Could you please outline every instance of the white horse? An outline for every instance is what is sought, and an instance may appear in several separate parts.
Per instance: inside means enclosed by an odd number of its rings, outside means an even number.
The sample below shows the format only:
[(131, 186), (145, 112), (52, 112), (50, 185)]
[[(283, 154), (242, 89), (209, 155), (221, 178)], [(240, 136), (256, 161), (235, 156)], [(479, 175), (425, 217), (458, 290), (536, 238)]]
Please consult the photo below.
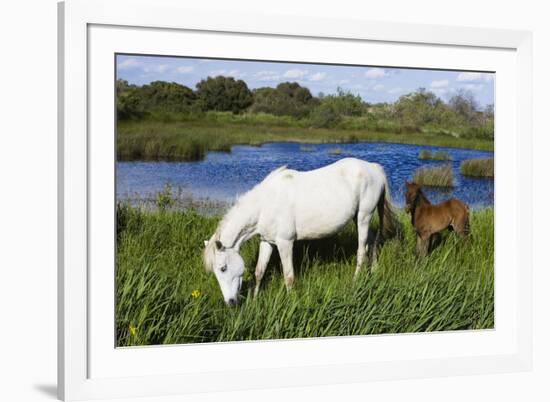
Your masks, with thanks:
[(255, 235), (259, 235), (261, 240), (255, 275), (256, 281), (254, 294), (256, 297), (274, 245), (277, 246), (282, 263), (285, 285), (289, 291), (294, 281), (293, 254), (294, 241), (324, 238), (334, 234), (340, 230), (352, 219), (356, 218), (358, 237), (357, 262), (354, 276), (360, 272), (368, 250), (367, 239), (370, 221), (377, 206), (381, 229), (390, 231), (393, 227), (393, 218), (386, 175), (381, 165), (353, 158), (345, 158), (327, 166), (315, 170), (303, 172), (287, 169), (285, 165), (273, 171), (261, 182), (241, 197), (223, 218), (210, 240), (205, 241), (204, 262), (207, 271), (213, 271), (219, 283), (225, 302), (229, 305), (236, 305), (245, 265), (239, 251), (242, 244)]

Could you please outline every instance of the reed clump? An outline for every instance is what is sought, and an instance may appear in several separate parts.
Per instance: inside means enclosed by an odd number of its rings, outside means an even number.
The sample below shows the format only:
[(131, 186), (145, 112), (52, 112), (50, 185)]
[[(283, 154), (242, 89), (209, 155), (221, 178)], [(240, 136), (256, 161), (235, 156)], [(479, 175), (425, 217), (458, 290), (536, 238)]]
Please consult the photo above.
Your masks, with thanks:
[(454, 178), (452, 168), (450, 164), (439, 166), (428, 166), (422, 167), (416, 170), (413, 176), (413, 181), (418, 184), (423, 186), (442, 187), (454, 187)]
[(425, 160), (429, 160), (446, 161), (451, 160), (451, 158), (448, 152), (444, 151), (440, 151), (432, 152), (428, 150), (421, 150), (418, 155), (418, 159)]
[(300, 151), (303, 152), (315, 152), (316, 150), (317, 149), (313, 146), (303, 145), (300, 146)]
[(462, 161), (460, 165), (460, 173), (465, 176), (494, 178), (494, 158), (481, 158), (477, 159), (470, 159)]

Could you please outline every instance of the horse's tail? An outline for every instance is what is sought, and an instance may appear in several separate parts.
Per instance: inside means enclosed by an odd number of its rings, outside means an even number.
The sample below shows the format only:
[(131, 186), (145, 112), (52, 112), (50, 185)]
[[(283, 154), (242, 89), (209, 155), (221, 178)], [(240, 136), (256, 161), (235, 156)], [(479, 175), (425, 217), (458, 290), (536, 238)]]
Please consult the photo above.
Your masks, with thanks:
[(384, 186), (379, 199), (377, 207), (379, 218), (379, 231), (385, 239), (392, 238), (396, 236), (398, 231), (398, 223), (397, 219), (391, 200), (390, 192), (387, 180), (384, 172)]

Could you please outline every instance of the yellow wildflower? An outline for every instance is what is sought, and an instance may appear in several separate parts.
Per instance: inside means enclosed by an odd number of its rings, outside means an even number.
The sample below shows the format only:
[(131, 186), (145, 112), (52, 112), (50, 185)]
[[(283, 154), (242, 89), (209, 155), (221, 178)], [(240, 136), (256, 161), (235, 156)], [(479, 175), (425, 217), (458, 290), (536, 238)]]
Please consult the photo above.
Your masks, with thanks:
[(201, 296), (201, 292), (197, 289), (196, 289), (191, 292), (191, 296), (194, 298), (197, 298)]
[(137, 327), (135, 327), (131, 325), (129, 325), (129, 330), (131, 334), (131, 335), (135, 336), (137, 332)]

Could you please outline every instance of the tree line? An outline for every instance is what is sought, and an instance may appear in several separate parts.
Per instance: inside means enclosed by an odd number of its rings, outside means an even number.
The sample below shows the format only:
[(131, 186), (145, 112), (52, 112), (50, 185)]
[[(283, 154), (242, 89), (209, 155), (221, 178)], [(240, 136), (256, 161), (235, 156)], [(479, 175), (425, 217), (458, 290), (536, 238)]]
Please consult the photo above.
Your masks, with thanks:
[(322, 93), (314, 96), (309, 89), (295, 82), (283, 82), (274, 87), (264, 87), (251, 90), (243, 80), (238, 80), (232, 77), (218, 76), (204, 79), (197, 83), (195, 90), (174, 82), (156, 81), (140, 86), (130, 84), (125, 80), (116, 80), (117, 114), (119, 120), (140, 119), (167, 113), (181, 113), (200, 116), (208, 112), (230, 112), (235, 114), (250, 113), (264, 113), (277, 116), (287, 116), (317, 128), (343, 127), (348, 128), (364, 128), (399, 130), (404, 132), (411, 131), (420, 131), (428, 126), (448, 134), (458, 132), (460, 136), (470, 136), (486, 138), (493, 138), (494, 130), (494, 111), (493, 104), (481, 109), (471, 92), (465, 91), (458, 91), (446, 102), (432, 92), (423, 88), (399, 97), (395, 102), (373, 104), (363, 101), (361, 97), (339, 88), (336, 94), (326, 95)]

